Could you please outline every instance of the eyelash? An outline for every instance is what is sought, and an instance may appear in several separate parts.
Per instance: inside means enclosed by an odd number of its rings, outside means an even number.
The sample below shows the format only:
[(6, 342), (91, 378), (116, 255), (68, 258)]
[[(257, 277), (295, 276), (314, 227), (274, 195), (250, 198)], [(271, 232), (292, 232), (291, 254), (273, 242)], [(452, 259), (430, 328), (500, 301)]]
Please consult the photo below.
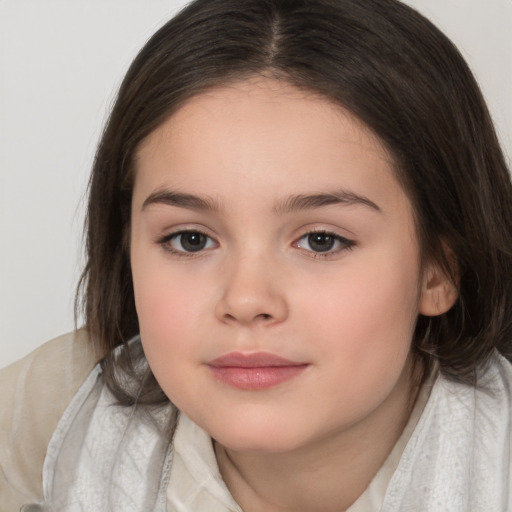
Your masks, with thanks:
[(201, 249), (197, 251), (192, 251), (180, 250), (176, 249), (171, 245), (172, 241), (180, 236), (187, 234), (197, 234), (206, 238), (207, 239), (216, 243), (212, 237), (202, 231), (198, 229), (184, 229), (164, 236), (157, 240), (157, 243), (167, 252), (171, 254), (179, 257), (183, 257), (187, 258), (196, 257), (200, 256), (205, 250), (205, 248)]
[[(324, 230), (312, 230), (301, 236), (301, 237), (292, 245), (308, 253), (309, 256), (318, 259), (323, 259), (323, 260), (331, 258), (346, 250), (352, 250), (356, 245), (355, 241), (351, 240), (332, 232)], [(305, 249), (299, 246), (299, 242), (312, 236), (313, 235), (320, 235), (328, 237), (332, 239), (334, 243), (337, 243), (341, 246), (334, 250), (330, 249), (326, 251), (316, 251)]]
[[(318, 259), (328, 259), (338, 254), (343, 251), (353, 249), (356, 244), (354, 241), (332, 232), (324, 230), (312, 230), (304, 234), (293, 243), (292, 246), (308, 253), (308, 256)], [(164, 236), (157, 240), (157, 243), (167, 252), (174, 255), (187, 258), (200, 256), (206, 250), (211, 249), (206, 247), (195, 251), (190, 251), (175, 249), (171, 244), (174, 239), (187, 234), (196, 234), (207, 239), (206, 244), (210, 241), (217, 243), (211, 236), (198, 229), (184, 229)], [(307, 239), (314, 235), (319, 235), (331, 238), (334, 244), (338, 243), (340, 246), (335, 250), (329, 249), (325, 251), (316, 251), (304, 248), (299, 245), (300, 241)], [(308, 243), (312, 242), (309, 239)]]

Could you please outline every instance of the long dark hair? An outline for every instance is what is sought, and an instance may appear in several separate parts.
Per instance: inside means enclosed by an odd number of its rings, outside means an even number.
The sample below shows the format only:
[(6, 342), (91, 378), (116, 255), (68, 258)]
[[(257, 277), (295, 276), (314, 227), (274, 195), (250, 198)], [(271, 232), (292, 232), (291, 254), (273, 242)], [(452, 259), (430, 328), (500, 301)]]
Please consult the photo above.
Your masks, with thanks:
[[(473, 76), (455, 46), (423, 16), (396, 0), (195, 0), (156, 33), (136, 57), (123, 82), (97, 151), (90, 184), (86, 231), (87, 259), (76, 302), (83, 307), (90, 338), (107, 352), (134, 336), (138, 331), (129, 258), (130, 208), (134, 176), (134, 159), (139, 143), (189, 98), (209, 88), (257, 74), (266, 74), (322, 95), (357, 115), (380, 139), (395, 157), (397, 176), (414, 205), (418, 233), (424, 260), (439, 262), (457, 285), (460, 297), (454, 307), (443, 316), (419, 317), (413, 342), (416, 353), (426, 360), (437, 359), (444, 373), (463, 379), (470, 378), (476, 366), (487, 359), (494, 349), (511, 358), (512, 280), (512, 189), (510, 179), (486, 105)], [(157, 401), (166, 399), (151, 378), (146, 401)], [(104, 364), (108, 376), (120, 362), (107, 358)]]

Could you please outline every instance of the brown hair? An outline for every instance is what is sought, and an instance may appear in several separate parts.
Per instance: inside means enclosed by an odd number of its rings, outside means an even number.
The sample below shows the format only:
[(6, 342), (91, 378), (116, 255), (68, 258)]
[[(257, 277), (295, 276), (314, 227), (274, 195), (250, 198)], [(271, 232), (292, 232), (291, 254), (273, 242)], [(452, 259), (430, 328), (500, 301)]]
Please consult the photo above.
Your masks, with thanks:
[[(326, 97), (351, 111), (372, 129), (395, 157), (398, 177), (415, 206), (417, 228), (425, 260), (439, 262), (458, 286), (459, 300), (449, 312), (438, 317), (419, 317), (414, 339), (415, 351), (427, 360), (437, 358), (444, 372), (459, 378), (470, 378), (477, 364), (486, 360), (495, 348), (511, 358), (512, 280), (512, 185), (487, 108), (473, 76), (455, 46), (423, 16), (396, 0), (195, 0), (156, 33), (136, 57), (123, 82), (97, 152), (90, 182), (87, 222), (87, 263), (80, 282), (77, 304), (84, 306), (86, 325), (93, 340), (107, 351), (125, 342), (138, 332), (128, 248), (131, 198), (134, 176), (134, 159), (139, 143), (189, 98), (209, 88), (256, 74), (269, 74)], [(165, 399), (153, 378), (146, 397), (149, 402)], [(120, 362), (107, 357), (105, 367), (107, 377)], [(449, 247), (450, 262), (444, 248)]]

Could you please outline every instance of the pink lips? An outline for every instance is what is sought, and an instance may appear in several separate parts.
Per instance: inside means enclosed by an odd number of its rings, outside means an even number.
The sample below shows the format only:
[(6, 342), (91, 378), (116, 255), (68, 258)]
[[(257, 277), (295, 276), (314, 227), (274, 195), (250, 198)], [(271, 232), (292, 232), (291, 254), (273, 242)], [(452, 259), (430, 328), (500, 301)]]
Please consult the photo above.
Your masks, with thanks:
[(208, 367), (214, 375), (216, 379), (230, 386), (244, 390), (260, 390), (272, 387), (287, 381), (300, 374), (309, 365), (294, 362), (273, 354), (263, 352), (247, 354), (236, 352), (232, 352), (216, 359), (208, 363)]

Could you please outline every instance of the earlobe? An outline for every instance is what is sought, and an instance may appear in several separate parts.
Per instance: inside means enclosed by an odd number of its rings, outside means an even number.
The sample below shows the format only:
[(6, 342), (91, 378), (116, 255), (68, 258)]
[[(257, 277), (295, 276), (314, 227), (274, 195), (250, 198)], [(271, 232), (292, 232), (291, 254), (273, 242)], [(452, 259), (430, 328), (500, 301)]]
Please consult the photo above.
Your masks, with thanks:
[(420, 314), (427, 316), (438, 316), (448, 311), (455, 303), (458, 297), (458, 292), (455, 284), (438, 265), (429, 265), (424, 274), (423, 278), (419, 308)]

